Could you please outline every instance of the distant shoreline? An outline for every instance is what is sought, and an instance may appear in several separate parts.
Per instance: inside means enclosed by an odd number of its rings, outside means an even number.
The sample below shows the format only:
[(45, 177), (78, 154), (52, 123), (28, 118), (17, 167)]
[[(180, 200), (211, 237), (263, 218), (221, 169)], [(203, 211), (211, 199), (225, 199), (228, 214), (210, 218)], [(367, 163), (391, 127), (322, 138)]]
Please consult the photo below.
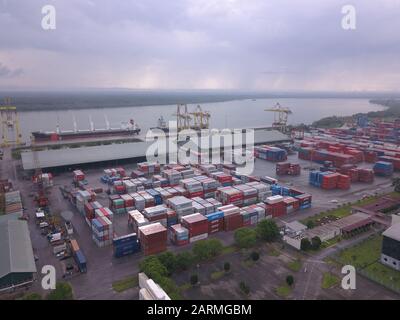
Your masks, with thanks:
[(65, 111), (89, 109), (104, 109), (159, 106), (168, 106), (180, 104), (198, 104), (217, 103), (258, 99), (276, 99), (277, 103), (281, 99), (357, 99), (370, 100), (370, 97), (360, 95), (344, 96), (340, 96), (332, 94), (326, 94), (317, 96), (309, 94), (272, 94), (250, 93), (239, 93), (235, 94), (229, 93), (204, 92), (200, 93), (184, 92), (127, 92), (121, 91), (99, 92), (13, 92), (0, 92), (0, 102), (2, 97), (11, 97), (12, 104), (16, 106), (19, 112), (44, 111)]

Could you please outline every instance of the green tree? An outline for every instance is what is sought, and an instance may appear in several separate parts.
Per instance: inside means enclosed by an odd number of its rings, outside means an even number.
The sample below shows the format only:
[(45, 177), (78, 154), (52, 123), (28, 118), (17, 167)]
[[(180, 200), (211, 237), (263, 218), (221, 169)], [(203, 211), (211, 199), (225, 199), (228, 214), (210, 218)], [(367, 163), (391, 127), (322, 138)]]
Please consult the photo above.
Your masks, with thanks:
[(286, 283), (290, 286), (292, 286), (294, 282), (294, 277), (292, 275), (288, 275), (286, 278)]
[(33, 292), (28, 294), (23, 297), (23, 300), (42, 300), (42, 296), (40, 294)]
[(52, 290), (47, 296), (47, 300), (73, 300), (73, 297), (72, 288), (70, 284), (66, 282), (58, 282), (56, 285), (56, 289)]
[(309, 220), (306, 225), (308, 229), (311, 229), (315, 227), (315, 224), (313, 220)]
[(257, 225), (256, 230), (258, 236), (261, 240), (269, 242), (276, 240), (279, 235), (279, 229), (274, 220), (263, 220)]
[(301, 250), (306, 251), (310, 250), (312, 246), (310, 240), (307, 238), (302, 238), (301, 241)]
[(400, 178), (396, 177), (397, 178), (393, 178), (392, 181), (392, 186), (394, 186), (394, 191), (396, 192), (400, 192)]
[(231, 267), (230, 263), (229, 262), (225, 262), (224, 265), (224, 270), (225, 272), (229, 272)]
[(164, 266), (167, 270), (170, 276), (176, 269), (177, 267), (177, 261), (176, 257), (172, 252), (168, 251), (162, 253), (157, 256), (159, 260)]
[(159, 282), (160, 278), (168, 276), (168, 271), (166, 267), (160, 261), (157, 256), (149, 256), (140, 262), (139, 267), (141, 271), (145, 273), (148, 277), (152, 278), (155, 282)]
[(191, 285), (196, 285), (198, 282), (198, 275), (196, 274), (192, 274), (190, 278), (190, 281)]
[(187, 270), (194, 262), (194, 258), (193, 254), (189, 251), (183, 251), (185, 252), (178, 253), (176, 256), (176, 268), (180, 270)]
[(311, 248), (314, 250), (318, 250), (320, 247), (322, 243), (321, 239), (317, 236), (316, 236), (311, 239)]
[(241, 228), (237, 230), (236, 230), (234, 234), (234, 237), (236, 245), (241, 248), (248, 248), (252, 247), (256, 244), (257, 240), (257, 234), (255, 230), (254, 229), (246, 228)]
[(247, 295), (250, 293), (250, 287), (243, 281), (242, 280), (239, 284), (239, 287), (241, 291)]
[(258, 261), (260, 256), (258, 252), (254, 251), (250, 254), (251, 259), (254, 261)]
[(196, 257), (199, 261), (202, 261), (210, 259), (217, 256), (222, 252), (223, 246), (221, 242), (219, 240), (215, 239), (210, 239), (208, 240), (202, 240), (195, 243), (193, 247), (193, 252)]

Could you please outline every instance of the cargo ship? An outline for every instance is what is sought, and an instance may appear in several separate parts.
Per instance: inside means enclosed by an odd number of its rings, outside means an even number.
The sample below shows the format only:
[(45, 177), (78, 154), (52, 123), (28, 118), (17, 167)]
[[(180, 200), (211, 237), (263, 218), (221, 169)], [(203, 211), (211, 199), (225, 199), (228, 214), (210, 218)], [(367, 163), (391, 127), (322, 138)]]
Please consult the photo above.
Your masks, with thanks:
[(77, 129), (69, 131), (61, 131), (57, 125), (57, 131), (36, 131), (31, 133), (32, 137), (32, 142), (37, 143), (53, 142), (62, 141), (78, 140), (83, 139), (95, 139), (113, 137), (124, 137), (138, 135), (141, 130), (132, 118), (128, 124), (119, 128), (94, 129), (94, 126), (92, 125), (90, 130), (77, 130)]

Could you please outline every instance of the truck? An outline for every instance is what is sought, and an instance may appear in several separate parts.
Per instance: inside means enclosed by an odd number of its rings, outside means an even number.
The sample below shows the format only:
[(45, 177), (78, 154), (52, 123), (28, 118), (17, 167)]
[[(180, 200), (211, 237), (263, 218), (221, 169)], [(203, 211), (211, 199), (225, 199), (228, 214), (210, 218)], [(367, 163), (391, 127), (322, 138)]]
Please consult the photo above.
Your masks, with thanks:
[(70, 241), (70, 244), (74, 259), (77, 264), (79, 269), (81, 273), (86, 273), (87, 271), (86, 259), (76, 240), (74, 239)]

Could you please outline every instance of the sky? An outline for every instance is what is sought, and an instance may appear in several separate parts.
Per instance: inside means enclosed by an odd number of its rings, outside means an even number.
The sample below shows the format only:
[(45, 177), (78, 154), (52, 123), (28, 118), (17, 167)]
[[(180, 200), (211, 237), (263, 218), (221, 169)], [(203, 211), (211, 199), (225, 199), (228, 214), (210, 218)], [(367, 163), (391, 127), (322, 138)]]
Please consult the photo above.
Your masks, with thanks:
[[(396, 91), (400, 86), (400, 0), (322, 0), (112, 0), (0, 0), (0, 89), (124, 88), (145, 89), (217, 89), (271, 91)], [(53, 5), (56, 11), (56, 29), (47, 30), (42, 29), (42, 8), (46, 5)], [(351, 4), (356, 10), (356, 27), (350, 31), (342, 28), (342, 7)]]

